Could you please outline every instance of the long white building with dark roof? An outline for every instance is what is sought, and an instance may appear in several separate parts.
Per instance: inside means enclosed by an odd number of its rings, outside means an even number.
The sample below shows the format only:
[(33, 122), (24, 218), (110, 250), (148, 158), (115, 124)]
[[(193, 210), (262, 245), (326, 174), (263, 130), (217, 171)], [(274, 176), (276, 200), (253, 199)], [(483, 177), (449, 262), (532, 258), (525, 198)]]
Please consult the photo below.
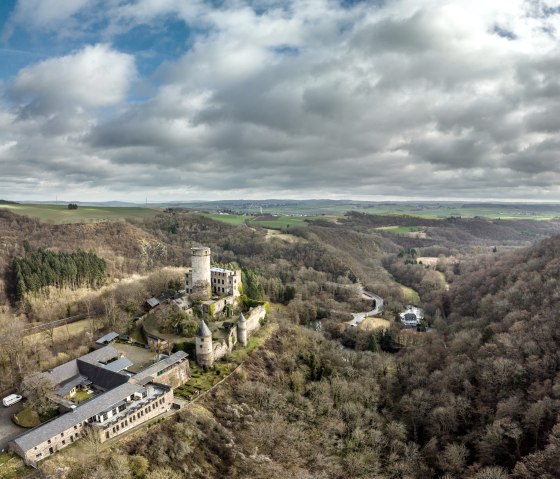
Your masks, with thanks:
[(170, 410), (173, 403), (173, 388), (189, 379), (190, 372), (187, 353), (180, 351), (152, 365), (135, 375), (131, 373), (111, 370), (121, 367), (107, 367), (120, 361), (120, 365), (127, 364), (114, 348), (107, 346), (56, 368), (46, 373), (58, 386), (58, 393), (66, 391), (65, 385), (80, 384), (84, 381), (106, 391), (75, 406), (65, 413), (23, 434), (10, 443), (10, 448), (22, 457), (27, 464), (34, 466), (41, 460), (76, 441), (87, 431), (94, 433), (103, 442)]

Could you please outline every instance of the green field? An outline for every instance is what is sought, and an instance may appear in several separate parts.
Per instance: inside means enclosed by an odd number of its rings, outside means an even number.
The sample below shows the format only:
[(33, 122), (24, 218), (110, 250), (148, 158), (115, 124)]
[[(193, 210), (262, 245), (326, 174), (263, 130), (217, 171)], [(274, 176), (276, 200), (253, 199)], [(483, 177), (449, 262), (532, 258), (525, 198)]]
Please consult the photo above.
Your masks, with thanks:
[(79, 223), (90, 223), (109, 220), (142, 219), (153, 217), (162, 211), (156, 208), (134, 207), (103, 207), (81, 206), (76, 210), (69, 210), (66, 205), (13, 204), (1, 205), (0, 203), (0, 208), (7, 209), (17, 214), (37, 218), (43, 221), (56, 224)]
[(419, 295), (414, 289), (408, 287), (401, 284), (399, 284), (404, 294), (406, 302), (408, 303), (417, 306), (419, 306), (421, 303)]
[(303, 214), (313, 216), (325, 215), (330, 216), (341, 216), (350, 211), (355, 211), (379, 215), (410, 215), (425, 218), (442, 218), (455, 217), (472, 218), (477, 216), (495, 219), (529, 219), (544, 220), (560, 217), (560, 204), (534, 204), (496, 203), (478, 203), (434, 201), (418, 202), (392, 202), (356, 201), (346, 200), (340, 201), (318, 200), (285, 201), (279, 200), (245, 201), (234, 201), (195, 203), (183, 205), (194, 209), (212, 211), (228, 210), (243, 214), (255, 215), (260, 213), (266, 215), (277, 214), (282, 217)]
[(228, 224), (235, 225), (239, 225), (243, 224), (246, 220), (250, 220), (252, 218), (251, 216), (237, 215), (230, 214), (208, 213), (203, 213), (202, 215), (209, 218), (218, 221)]
[(233, 225), (240, 225), (245, 223), (249, 226), (259, 226), (268, 229), (281, 230), (300, 225), (306, 225), (306, 221), (322, 219), (328, 220), (334, 217), (320, 216), (297, 216), (283, 215), (273, 216), (269, 215), (261, 216), (249, 216), (228, 214), (208, 213), (202, 213), (203, 216), (210, 218), (214, 220)]

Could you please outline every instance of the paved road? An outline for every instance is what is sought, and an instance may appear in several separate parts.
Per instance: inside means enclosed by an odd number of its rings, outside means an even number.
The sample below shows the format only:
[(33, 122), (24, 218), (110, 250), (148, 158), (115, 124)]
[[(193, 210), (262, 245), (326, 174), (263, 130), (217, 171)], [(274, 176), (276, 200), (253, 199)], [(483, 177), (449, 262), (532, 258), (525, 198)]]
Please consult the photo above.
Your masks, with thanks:
[(11, 421), (11, 417), (13, 414), (19, 412), (23, 407), (22, 401), (9, 407), (4, 407), (0, 402), (0, 451), (7, 448), (7, 444), (16, 437), (26, 431), (26, 429), (20, 427)]
[(348, 323), (353, 326), (357, 326), (364, 321), (366, 317), (370, 316), (374, 316), (378, 315), (382, 311), (384, 304), (383, 299), (379, 296), (371, 292), (367, 291), (362, 288), (361, 292), (362, 298), (372, 300), (372, 304), (375, 304), (375, 308), (370, 311), (366, 312), (352, 313), (353, 319)]

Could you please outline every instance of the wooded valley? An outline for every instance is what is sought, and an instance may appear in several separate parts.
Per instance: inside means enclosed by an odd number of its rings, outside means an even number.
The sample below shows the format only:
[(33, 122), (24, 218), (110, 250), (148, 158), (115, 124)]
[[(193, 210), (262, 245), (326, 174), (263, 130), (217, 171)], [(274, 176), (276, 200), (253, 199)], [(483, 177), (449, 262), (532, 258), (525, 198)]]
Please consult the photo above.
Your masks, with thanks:
[[(265, 229), (228, 225), (188, 212), (171, 210), (143, 221), (88, 224), (50, 225), (0, 210), (1, 264), (4, 281), (0, 322), (0, 390), (15, 387), (30, 373), (61, 363), (87, 350), (93, 338), (86, 332), (57, 341), (47, 332), (32, 345), (24, 340), (27, 328), (76, 313), (91, 317), (93, 330), (127, 332), (147, 298), (181, 286), (180, 268), (189, 265), (189, 247), (203, 244), (211, 247), (215, 264), (239, 264), (251, 278), (251, 287), (277, 305), (273, 319), (279, 326), (263, 347), (252, 353), (229, 380), (173, 419), (152, 427), (146, 435), (102, 452), (94, 447), (86, 456), (56, 455), (41, 468), (46, 476), (68, 465), (64, 477), (204, 478), (211, 477), (253, 478), (444, 478), (501, 479), (556, 478), (560, 469), (560, 332), (557, 315), (560, 305), (560, 238), (558, 221), (462, 219), (434, 220), (350, 213), (338, 222), (315, 220), (272, 236)], [(347, 325), (352, 313), (370, 308), (360, 293), (361, 286), (383, 297), (388, 328), (372, 329)], [(398, 313), (411, 301), (410, 290), (416, 293), (425, 312), (426, 331), (407, 330), (398, 322)], [(423, 235), (392, 233), (386, 226), (421, 226)], [(28, 277), (51, 264), (53, 272), (29, 286)]]

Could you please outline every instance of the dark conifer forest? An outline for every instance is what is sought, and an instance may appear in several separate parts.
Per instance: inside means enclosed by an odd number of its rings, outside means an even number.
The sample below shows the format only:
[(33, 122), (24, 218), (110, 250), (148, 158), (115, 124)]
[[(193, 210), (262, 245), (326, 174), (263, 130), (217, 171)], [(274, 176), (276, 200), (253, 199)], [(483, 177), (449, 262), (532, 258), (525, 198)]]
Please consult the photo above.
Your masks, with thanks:
[(98, 257), (93, 251), (87, 252), (79, 250), (73, 253), (57, 252), (40, 249), (26, 257), (17, 257), (13, 259), (13, 269), (16, 297), (19, 301), (24, 298), (26, 294), (35, 294), (45, 290), (49, 285), (58, 288), (69, 288), (73, 289), (86, 287), (96, 288), (104, 283), (106, 276), (106, 264), (103, 258)]

